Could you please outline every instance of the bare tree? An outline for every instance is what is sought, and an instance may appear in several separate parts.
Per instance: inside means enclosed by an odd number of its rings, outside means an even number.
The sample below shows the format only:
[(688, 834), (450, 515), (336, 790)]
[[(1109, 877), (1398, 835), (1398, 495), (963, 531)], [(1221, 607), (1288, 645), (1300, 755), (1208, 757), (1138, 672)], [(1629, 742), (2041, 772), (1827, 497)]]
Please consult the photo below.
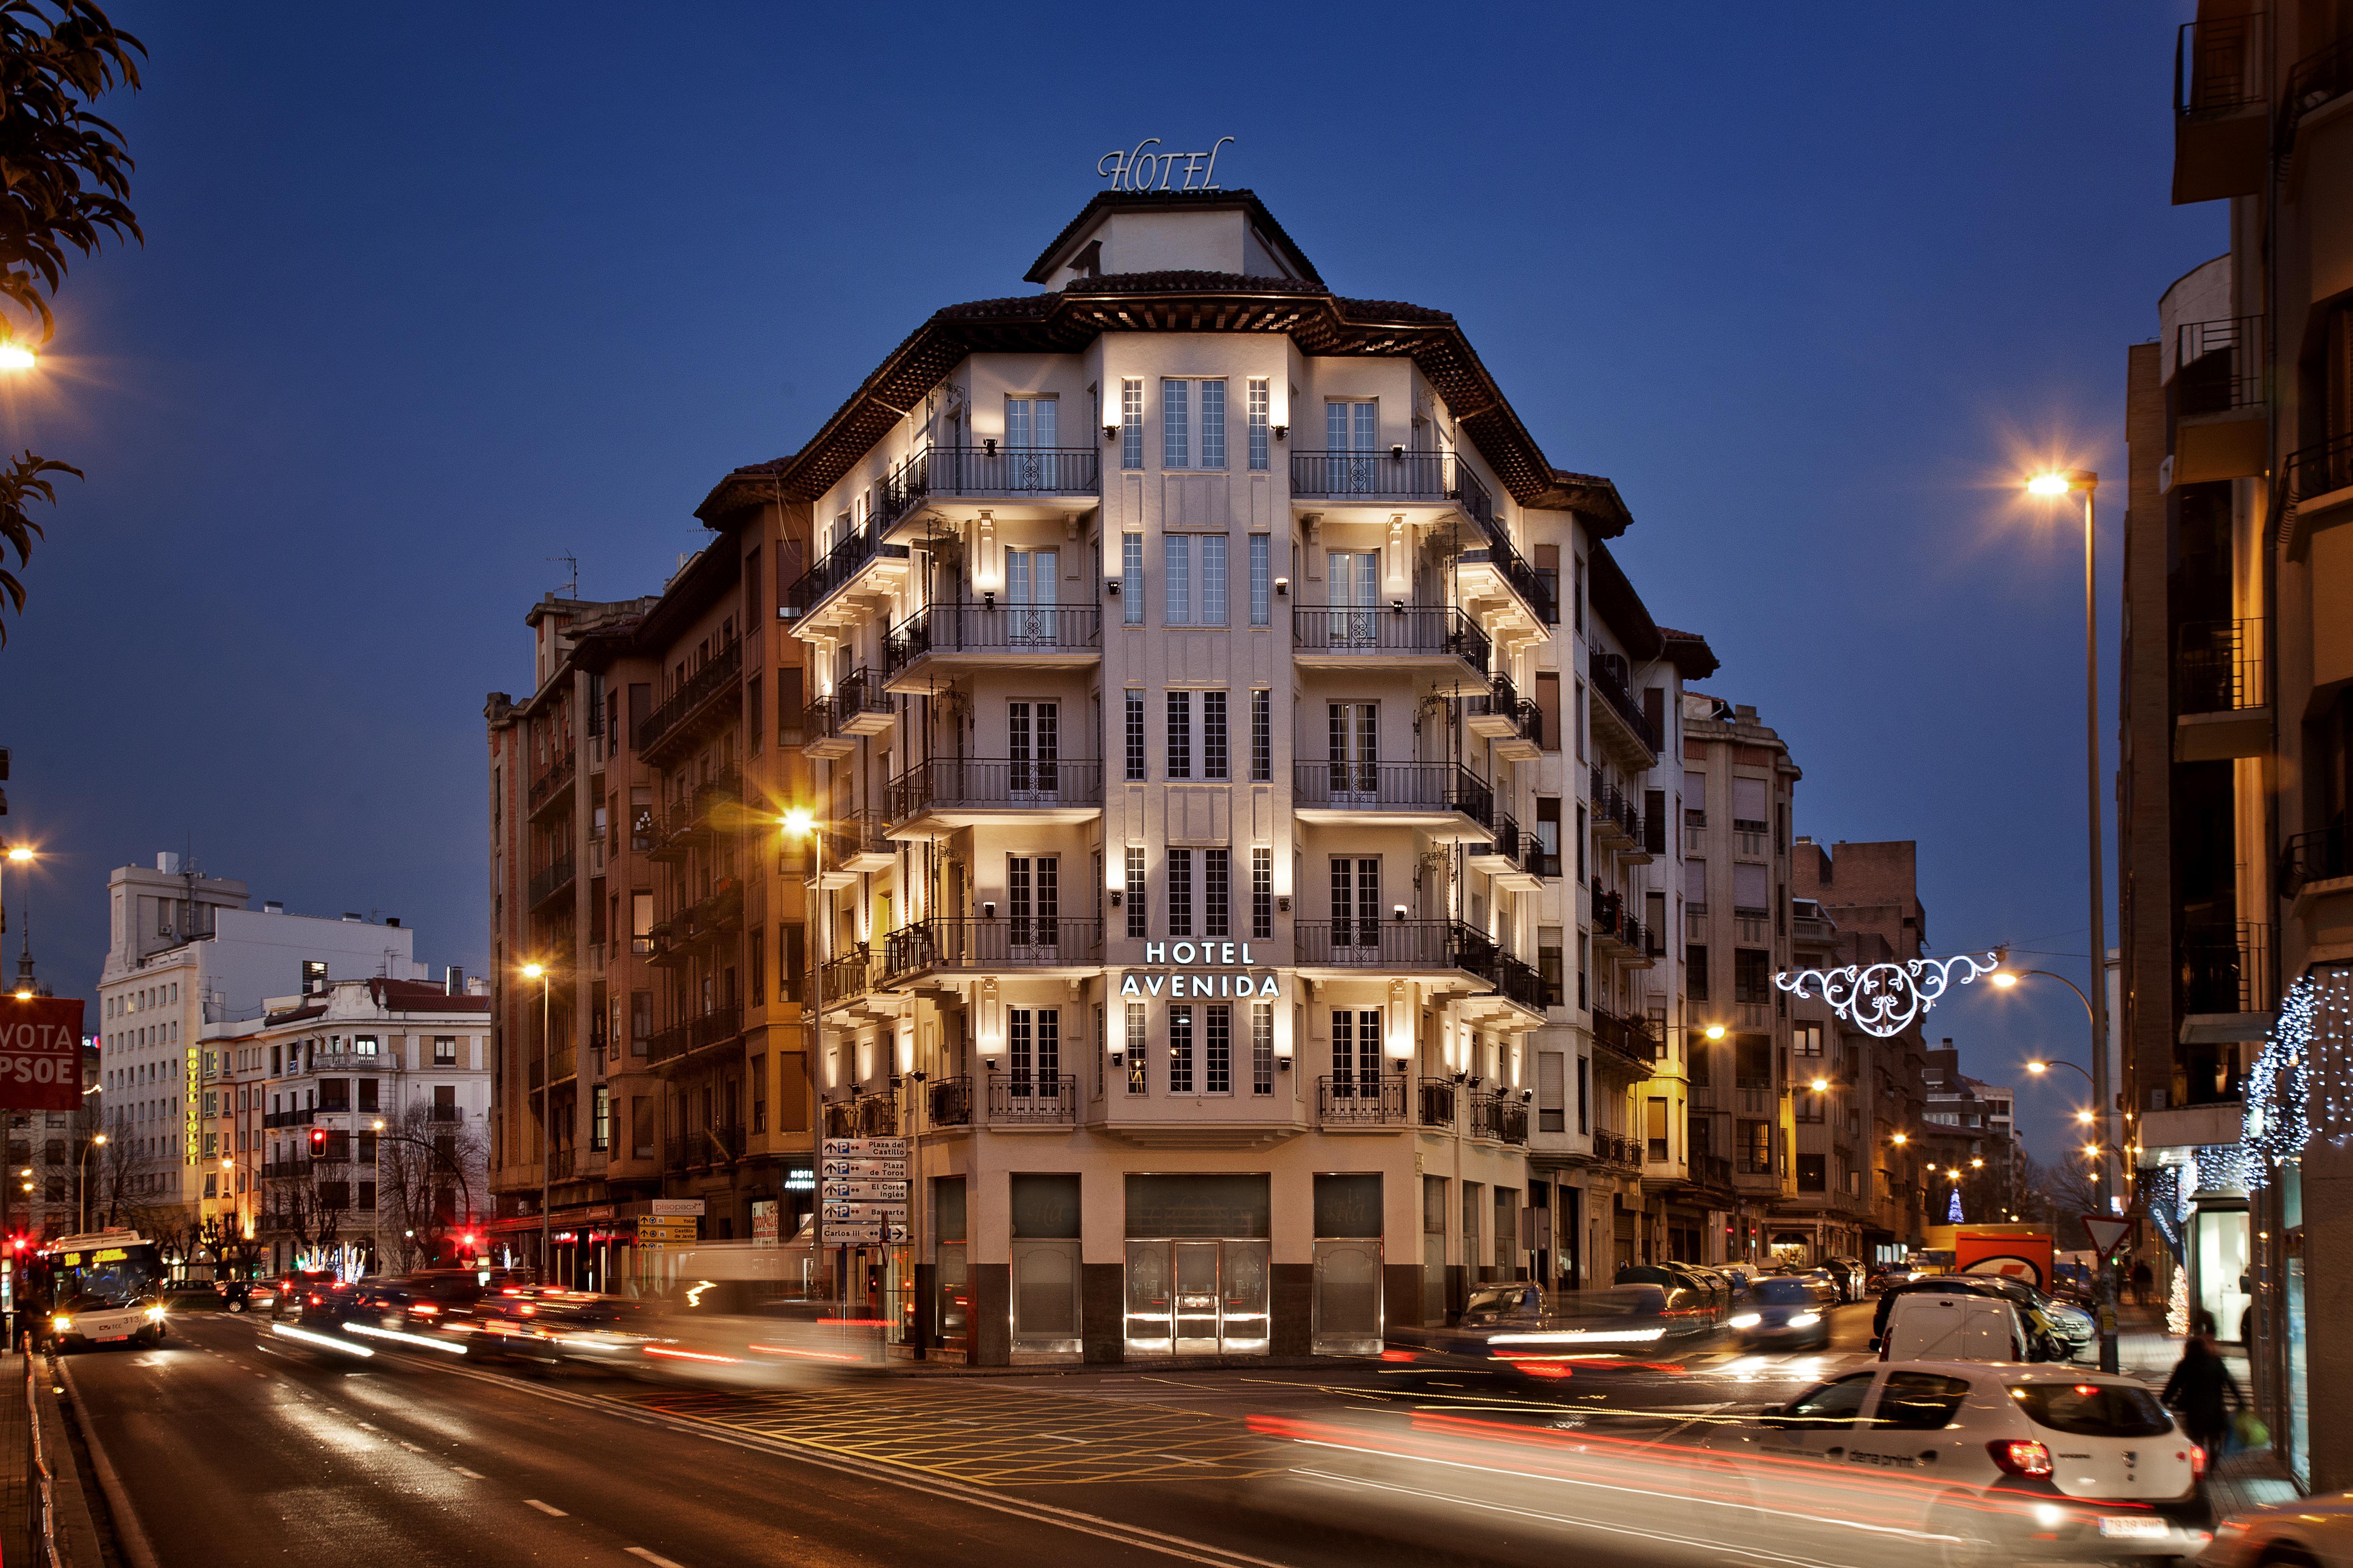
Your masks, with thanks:
[(376, 1214), (386, 1265), (400, 1273), (428, 1265), (440, 1256), (448, 1235), (476, 1219), (487, 1191), (488, 1145), (481, 1130), (461, 1120), (436, 1120), (436, 1107), (413, 1102), (378, 1137), (379, 1180)]
[(2080, 1216), (2099, 1207), (2096, 1193), (2088, 1173), (2071, 1163), (2048, 1166), (2021, 1152), (2017, 1177), (2021, 1214), (2053, 1226), (2054, 1245), (2063, 1251), (2087, 1250), (2092, 1245)]

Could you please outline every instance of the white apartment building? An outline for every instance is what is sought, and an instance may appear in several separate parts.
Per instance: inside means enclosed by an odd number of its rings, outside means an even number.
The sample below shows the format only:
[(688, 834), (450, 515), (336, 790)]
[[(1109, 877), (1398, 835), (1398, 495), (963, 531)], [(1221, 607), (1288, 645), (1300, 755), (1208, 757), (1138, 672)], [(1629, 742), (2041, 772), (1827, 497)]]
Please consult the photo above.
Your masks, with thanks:
[(123, 1194), (147, 1205), (199, 1205), (207, 1174), (202, 1164), (204, 1063), (200, 1040), (209, 1024), (260, 1017), (268, 996), (315, 993), (335, 980), (385, 976), (422, 980), (426, 970), (413, 959), (414, 932), (391, 919), (379, 925), (350, 913), (338, 920), (286, 914), (276, 902), (251, 912), (244, 882), (205, 876), (175, 854), (163, 853), (153, 868), (125, 866), (109, 875), (111, 948), (100, 982), (100, 1084), (107, 1135), (121, 1151), (102, 1157), (131, 1162)]
[[(783, 593), (779, 619), (806, 649), (815, 699), (799, 729), (826, 836), (814, 860), (810, 998), (822, 1021), (808, 1067), (828, 1132), (914, 1139), (911, 1242), (857, 1252), (849, 1274), (911, 1349), (986, 1362), (1366, 1352), (1393, 1326), (1436, 1321), (1481, 1282), (1558, 1273), (1552, 1254), (1593, 1254), (1591, 1189), (1639, 1209), (1652, 1164), (1596, 1183), (1596, 1130), (1631, 1126), (1625, 1093), (1680, 1036), (1679, 933), (1662, 904), (1681, 879), (1645, 823), (1672, 798), (1682, 673), (1714, 667), (1702, 643), (1652, 626), (1629, 587), (1600, 624), (1586, 606), (1593, 554), (1630, 520), (1609, 482), (1552, 468), (1445, 312), (1337, 297), (1249, 192), (1103, 195), (1050, 245), (1028, 275), (1041, 293), (945, 309), (898, 349), (798, 456), (731, 475), (701, 514), (779, 562), (810, 538), (815, 563)], [(1596, 1005), (1641, 1026), (1592, 1069)], [(1583, 994), (1547, 997), (1545, 948), (1577, 953)], [(1540, 1091), (1563, 1118), (1532, 1164), (1531, 1111)], [(1592, 1084), (1587, 1115), (1569, 1121), (1568, 1083)]]
[(405, 1262), (446, 1261), (436, 1240), (488, 1213), (487, 1121), (491, 1094), (488, 984), (454, 976), (438, 984), (381, 977), (336, 981), (310, 994), (271, 998), (263, 1017), (208, 1028), (203, 1046), (218, 1076), (206, 1084), (201, 1167), (206, 1215), (234, 1214), (270, 1269), (289, 1268), (326, 1243), (367, 1247), (380, 1262), (399, 1257), (405, 1232), (430, 1231)]

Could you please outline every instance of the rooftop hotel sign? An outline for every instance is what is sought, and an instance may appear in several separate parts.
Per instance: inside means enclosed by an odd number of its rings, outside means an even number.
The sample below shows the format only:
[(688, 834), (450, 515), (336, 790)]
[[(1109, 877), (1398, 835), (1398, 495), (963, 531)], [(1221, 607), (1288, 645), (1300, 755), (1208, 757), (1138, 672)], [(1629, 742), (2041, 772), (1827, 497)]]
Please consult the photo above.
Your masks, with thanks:
[(1144, 963), (1210, 966), (1240, 964), (1236, 970), (1194, 973), (1130, 970), (1122, 980), (1121, 996), (1232, 998), (1282, 995), (1276, 975), (1270, 969), (1252, 973), (1255, 964), (1249, 942), (1145, 942), (1144, 951)]
[(1113, 190), (1142, 192), (1157, 190), (1213, 191), (1219, 189), (1214, 179), (1215, 163), (1222, 146), (1238, 139), (1229, 135), (1219, 138), (1207, 152), (1154, 152), (1162, 145), (1159, 138), (1147, 138), (1131, 150), (1113, 150), (1098, 161), (1098, 174), (1110, 180)]

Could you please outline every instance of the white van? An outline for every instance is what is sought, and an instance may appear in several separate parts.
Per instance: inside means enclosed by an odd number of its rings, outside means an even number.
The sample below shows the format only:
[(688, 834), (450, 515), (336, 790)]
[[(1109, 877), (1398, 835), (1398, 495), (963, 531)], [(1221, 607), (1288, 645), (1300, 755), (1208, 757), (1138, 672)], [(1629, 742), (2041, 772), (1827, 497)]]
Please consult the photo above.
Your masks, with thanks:
[(1973, 1293), (1905, 1293), (1894, 1300), (1883, 1337), (1880, 1356), (1883, 1361), (2025, 1362), (2028, 1338), (2014, 1304), (1998, 1298)]

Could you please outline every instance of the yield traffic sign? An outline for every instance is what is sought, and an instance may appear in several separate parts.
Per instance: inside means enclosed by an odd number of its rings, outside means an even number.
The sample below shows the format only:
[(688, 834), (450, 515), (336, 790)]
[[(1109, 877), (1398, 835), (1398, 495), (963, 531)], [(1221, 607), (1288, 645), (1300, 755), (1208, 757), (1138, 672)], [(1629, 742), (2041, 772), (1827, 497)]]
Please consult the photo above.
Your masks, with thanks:
[(2132, 1228), (2132, 1219), (2087, 1214), (2082, 1216), (2082, 1221), (2095, 1250), (2104, 1256), (2114, 1252), (2124, 1244)]

